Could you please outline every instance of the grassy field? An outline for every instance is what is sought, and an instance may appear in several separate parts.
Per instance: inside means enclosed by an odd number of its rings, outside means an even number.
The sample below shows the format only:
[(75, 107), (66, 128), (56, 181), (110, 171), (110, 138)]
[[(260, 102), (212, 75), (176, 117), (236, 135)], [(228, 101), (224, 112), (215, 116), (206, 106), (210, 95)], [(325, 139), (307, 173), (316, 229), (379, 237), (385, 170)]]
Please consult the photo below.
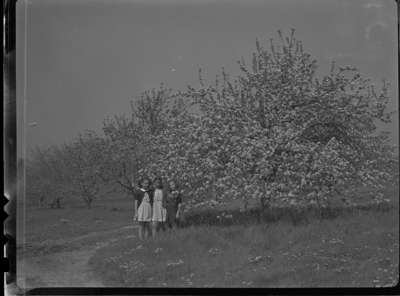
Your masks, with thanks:
[[(133, 211), (133, 201), (131, 197), (123, 194), (118, 194), (105, 199), (96, 200), (91, 209), (87, 209), (83, 202), (77, 199), (68, 200), (62, 209), (58, 209), (38, 208), (34, 206), (27, 207), (24, 216), (24, 220), (19, 220), (24, 227), (24, 237), (26, 245), (41, 243), (47, 240), (68, 239), (92, 233), (115, 229), (129, 225), (132, 225)], [(193, 223), (200, 224), (204, 223), (203, 220), (212, 221), (218, 221), (218, 213), (214, 210), (200, 209), (191, 214)], [(294, 211), (289, 211), (280, 209), (271, 209), (268, 213), (267, 221), (274, 217), (280, 220), (290, 219)], [(386, 189), (385, 196), (391, 199), (393, 206), (397, 206), (398, 202), (398, 186), (391, 186)], [(237, 211), (241, 204), (240, 201), (235, 201), (223, 206), (220, 210), (225, 210), (228, 212)], [(367, 202), (371, 201), (364, 189), (360, 189), (357, 195), (360, 199), (352, 198), (358, 203)], [(302, 218), (308, 218), (309, 213), (294, 213)], [(18, 240), (19, 245), (23, 242), (20, 236)], [(219, 222), (230, 222), (226, 219)]]
[(133, 213), (133, 201), (131, 197), (117, 197), (95, 201), (91, 209), (88, 209), (81, 201), (77, 200), (69, 201), (64, 207), (60, 209), (38, 208), (34, 206), (27, 207), (24, 215), (24, 219), (19, 220), (24, 228), (23, 232), (19, 232), (18, 244), (21, 246), (24, 241), (26, 246), (40, 244), (48, 240), (52, 241), (60, 239), (70, 239), (95, 232), (99, 232), (111, 230), (130, 225), (132, 225)]
[(114, 200), (105, 200), (97, 201), (93, 208), (89, 209), (79, 203), (71, 205), (61, 209), (53, 209), (27, 208), (25, 216), (25, 239), (27, 244), (42, 242), (49, 239), (53, 240), (58, 239), (72, 238), (90, 233), (94, 231), (101, 231), (108, 230), (132, 224), (133, 212), (133, 201), (129, 199), (118, 199)]
[(98, 250), (89, 261), (90, 265), (106, 285), (119, 286), (236, 287), (329, 287), (354, 286), (358, 287), (387, 286), (395, 285), (398, 280), (398, 213), (394, 210), (387, 211), (364, 211), (330, 220), (317, 220), (307, 225), (295, 226), (289, 223), (278, 222), (270, 225), (262, 224), (249, 226), (207, 227), (191, 227), (163, 234), (154, 240), (141, 242), (134, 238), (118, 241)]
[[(234, 212), (234, 219), (213, 217), (220, 214), (208, 210), (207, 215), (198, 212), (193, 216), (192, 225), (176, 231), (162, 234), (155, 240), (141, 242), (136, 239), (137, 231), (132, 224), (133, 202), (129, 197), (97, 200), (91, 209), (87, 209), (81, 202), (67, 203), (63, 209), (40, 209), (32, 207), (27, 208), (25, 218), (25, 245), (18, 244), (22, 270), (31, 287), (50, 286), (126, 286), (249, 287), (382, 286), (396, 284), (398, 277), (398, 187), (387, 189), (386, 195), (392, 199), (390, 206), (372, 206), (363, 210), (341, 211), (324, 219), (306, 211), (292, 212), (288, 209), (271, 209), (262, 223), (257, 223), (255, 218), (248, 222), (240, 220), (238, 212)], [(199, 217), (209, 221), (212, 226), (208, 226)], [(225, 208), (228, 213), (233, 209)]]

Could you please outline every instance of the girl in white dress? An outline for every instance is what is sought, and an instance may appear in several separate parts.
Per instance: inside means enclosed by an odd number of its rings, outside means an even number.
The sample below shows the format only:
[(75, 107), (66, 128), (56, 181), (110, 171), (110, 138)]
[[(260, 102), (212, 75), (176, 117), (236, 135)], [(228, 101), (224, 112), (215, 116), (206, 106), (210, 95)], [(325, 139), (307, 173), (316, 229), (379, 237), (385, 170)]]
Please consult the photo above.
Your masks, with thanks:
[(156, 177), (154, 181), (154, 198), (152, 212), (152, 222), (153, 228), (152, 233), (154, 238), (157, 232), (161, 229), (165, 230), (165, 225), (167, 213), (166, 212), (166, 197), (165, 192), (163, 189), (162, 180), (160, 177)]
[(134, 220), (139, 222), (139, 239), (148, 238), (150, 234), (150, 225), (152, 218), (153, 191), (150, 188), (150, 180), (146, 178), (141, 183), (140, 188), (135, 191), (135, 203), (134, 201), (135, 213)]

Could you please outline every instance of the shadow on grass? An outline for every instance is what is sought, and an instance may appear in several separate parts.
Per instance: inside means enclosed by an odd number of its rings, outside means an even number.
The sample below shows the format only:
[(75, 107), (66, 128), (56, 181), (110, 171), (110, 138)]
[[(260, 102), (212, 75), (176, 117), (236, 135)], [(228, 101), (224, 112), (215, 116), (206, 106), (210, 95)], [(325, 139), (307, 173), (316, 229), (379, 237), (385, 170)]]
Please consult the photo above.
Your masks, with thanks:
[(334, 219), (343, 216), (350, 215), (355, 213), (371, 211), (386, 212), (393, 208), (393, 204), (386, 202), (384, 203), (359, 205), (344, 207), (339, 207), (319, 208), (315, 206), (299, 207), (283, 207), (267, 208), (262, 211), (259, 209), (251, 209), (247, 211), (242, 211), (238, 209), (232, 210), (205, 209), (196, 211), (186, 214), (185, 221), (182, 226), (201, 225), (214, 225), (218, 226), (241, 225), (250, 225), (256, 223), (271, 223), (279, 221), (289, 222), (295, 225), (307, 224), (316, 219)]

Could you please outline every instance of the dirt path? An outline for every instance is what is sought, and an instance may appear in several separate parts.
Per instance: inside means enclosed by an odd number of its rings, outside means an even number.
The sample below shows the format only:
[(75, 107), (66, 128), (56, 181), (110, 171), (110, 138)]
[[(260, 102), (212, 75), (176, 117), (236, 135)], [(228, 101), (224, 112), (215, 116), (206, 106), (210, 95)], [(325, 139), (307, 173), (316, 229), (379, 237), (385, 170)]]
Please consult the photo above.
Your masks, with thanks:
[(64, 244), (64, 246), (75, 245), (82, 243), (81, 247), (75, 247), (70, 250), (49, 253), (32, 256), (27, 252), (18, 260), (17, 271), (19, 288), (28, 289), (39, 287), (103, 287), (102, 283), (91, 271), (88, 265), (89, 258), (95, 253), (97, 249), (103, 247), (120, 239), (135, 237), (133, 230), (137, 227), (133, 225), (111, 230), (93, 233), (81, 236), (68, 240), (45, 241), (45, 245), (60, 245)]

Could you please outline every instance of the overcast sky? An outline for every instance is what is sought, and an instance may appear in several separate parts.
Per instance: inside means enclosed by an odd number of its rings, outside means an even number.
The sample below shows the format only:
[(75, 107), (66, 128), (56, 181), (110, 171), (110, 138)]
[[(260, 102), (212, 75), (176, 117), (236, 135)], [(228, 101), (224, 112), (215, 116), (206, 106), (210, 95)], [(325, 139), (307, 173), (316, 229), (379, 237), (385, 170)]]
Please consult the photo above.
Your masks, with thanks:
[[(17, 56), (19, 60), (17, 78), (17, 95), (19, 100), (23, 100), (24, 54), (24, 28), (27, 28), (26, 45), (26, 82), (27, 145), (28, 149), (38, 145), (58, 144), (71, 139), (86, 129), (100, 130), (105, 117), (128, 112), (130, 99), (146, 89), (159, 86), (160, 81), (175, 89), (184, 89), (187, 84), (197, 85), (198, 66), (202, 67), (207, 78), (213, 80), (223, 66), (230, 72), (238, 71), (236, 61), (242, 56), (248, 60), (255, 45), (255, 38), (266, 44), (271, 37), (276, 38), (276, 31), (280, 29), (287, 33), (292, 27), (296, 29), (298, 38), (303, 40), (305, 48), (318, 60), (321, 74), (329, 71), (329, 62), (334, 58), (338, 64), (354, 65), (377, 82), (384, 78), (392, 82), (391, 93), (394, 100), (390, 107), (397, 110), (397, 18), (395, 0), (374, 1), (366, 0), (190, 0), (95, 1), (57, 0), (32, 0), (27, 2), (18, 1), (17, 14)], [(393, 142), (398, 143), (397, 116), (392, 124), (384, 128), (393, 132)]]

